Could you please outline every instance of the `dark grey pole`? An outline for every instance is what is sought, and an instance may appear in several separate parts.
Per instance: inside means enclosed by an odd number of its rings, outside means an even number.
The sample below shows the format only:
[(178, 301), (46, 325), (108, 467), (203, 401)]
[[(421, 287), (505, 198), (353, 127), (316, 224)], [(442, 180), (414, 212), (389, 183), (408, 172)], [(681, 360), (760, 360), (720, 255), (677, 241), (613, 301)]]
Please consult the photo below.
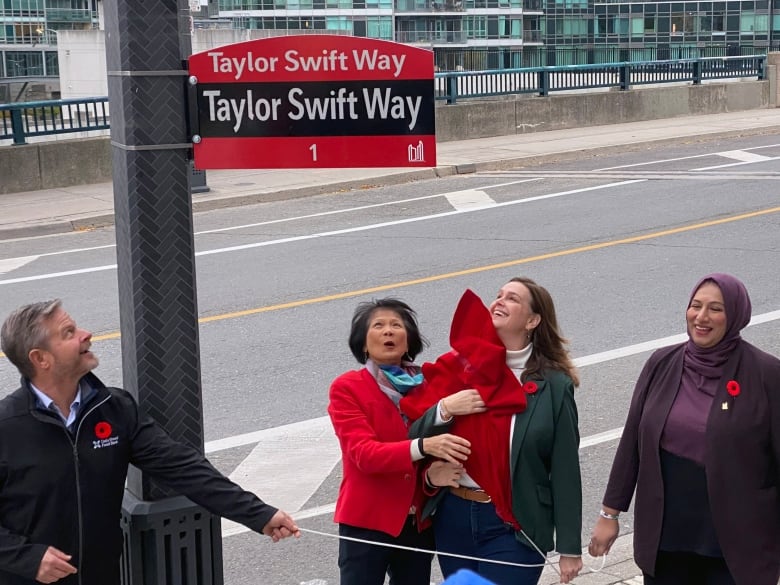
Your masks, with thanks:
[[(187, 127), (185, 59), (190, 55), (189, 10), (186, 0), (116, 1), (104, 3), (116, 227), (121, 342), (125, 388), (137, 398), (141, 409), (153, 416), (172, 437), (203, 451), (203, 424), (190, 175)], [(121, 521), (126, 540), (122, 563), (122, 582), (126, 585), (222, 584), (220, 521), (182, 497), (173, 497), (133, 468), (129, 477)]]

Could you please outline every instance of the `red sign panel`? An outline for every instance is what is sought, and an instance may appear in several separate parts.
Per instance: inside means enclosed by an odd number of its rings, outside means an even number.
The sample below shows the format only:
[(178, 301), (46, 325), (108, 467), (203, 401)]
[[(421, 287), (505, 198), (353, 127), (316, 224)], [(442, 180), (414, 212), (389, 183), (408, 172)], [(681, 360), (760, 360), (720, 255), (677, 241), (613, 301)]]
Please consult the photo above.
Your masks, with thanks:
[(432, 51), (392, 42), (335, 35), (304, 35), (269, 38), (224, 46), (190, 56), (189, 73), (196, 78), (198, 129), (194, 146), (196, 169), (369, 167), (430, 167), (436, 165), (435, 114)]

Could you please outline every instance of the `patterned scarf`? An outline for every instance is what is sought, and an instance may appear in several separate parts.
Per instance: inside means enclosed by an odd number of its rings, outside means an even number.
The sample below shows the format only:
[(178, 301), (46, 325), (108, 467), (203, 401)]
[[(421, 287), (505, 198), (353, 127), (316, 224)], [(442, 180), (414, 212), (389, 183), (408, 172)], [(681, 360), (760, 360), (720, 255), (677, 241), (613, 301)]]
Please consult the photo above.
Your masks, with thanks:
[(423, 376), (421, 372), (421, 368), (412, 362), (404, 362), (399, 366), (389, 366), (379, 365), (369, 359), (365, 365), (366, 369), (370, 372), (377, 382), (380, 388), (393, 402), (398, 407), (401, 399), (410, 391), (420, 385), (423, 381)]

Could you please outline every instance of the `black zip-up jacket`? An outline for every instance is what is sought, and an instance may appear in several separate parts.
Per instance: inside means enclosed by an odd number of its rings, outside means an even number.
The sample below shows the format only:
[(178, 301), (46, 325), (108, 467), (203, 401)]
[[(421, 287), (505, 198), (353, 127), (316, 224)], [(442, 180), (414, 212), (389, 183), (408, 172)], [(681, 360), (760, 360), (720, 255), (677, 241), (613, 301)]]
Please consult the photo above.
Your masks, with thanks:
[(198, 450), (174, 441), (148, 416), (140, 412), (136, 401), (124, 390), (106, 387), (91, 373), (83, 379), (94, 391), (80, 409), (72, 435), (58, 415), (40, 408), (27, 380), (23, 378), (21, 387), (0, 401), (0, 585), (33, 585), (42, 557), (50, 545), (72, 556), (71, 562), (79, 572), (59, 581), (57, 585), (111, 585), (119, 583), (119, 561), (122, 543), (120, 516), (128, 465), (133, 464), (161, 483), (184, 495), (213, 513), (243, 524), (260, 532), (277, 510), (229, 480), (213, 467)]

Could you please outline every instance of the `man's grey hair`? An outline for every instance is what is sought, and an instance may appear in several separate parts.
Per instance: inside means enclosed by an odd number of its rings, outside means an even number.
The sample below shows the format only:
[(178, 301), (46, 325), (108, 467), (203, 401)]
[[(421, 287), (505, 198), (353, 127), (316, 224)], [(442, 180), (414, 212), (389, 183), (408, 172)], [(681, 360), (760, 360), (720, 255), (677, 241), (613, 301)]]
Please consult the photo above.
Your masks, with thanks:
[(34, 349), (47, 349), (48, 334), (47, 321), (61, 306), (61, 299), (52, 300), (25, 305), (14, 310), (5, 320), (0, 331), (0, 341), (2, 350), (22, 375), (27, 378), (32, 378), (35, 372), (28, 354)]

